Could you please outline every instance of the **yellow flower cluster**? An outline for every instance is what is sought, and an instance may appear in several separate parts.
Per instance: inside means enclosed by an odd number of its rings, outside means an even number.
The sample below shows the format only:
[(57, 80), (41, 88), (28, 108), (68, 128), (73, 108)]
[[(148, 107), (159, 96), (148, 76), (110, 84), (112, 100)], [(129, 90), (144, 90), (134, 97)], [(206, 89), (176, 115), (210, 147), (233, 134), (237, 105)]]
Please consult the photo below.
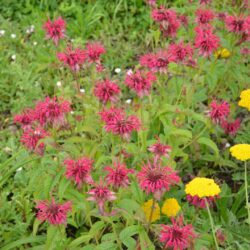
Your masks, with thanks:
[(182, 208), (179, 205), (177, 200), (173, 198), (168, 198), (170, 199), (166, 199), (162, 207), (162, 210), (161, 210), (163, 214), (167, 215), (169, 217), (175, 217), (180, 210)]
[(200, 198), (218, 195), (221, 191), (220, 187), (215, 183), (213, 179), (205, 178), (201, 177), (197, 177), (195, 178), (187, 184), (186, 185), (185, 190), (186, 194), (188, 194), (192, 196), (197, 196)]
[(230, 51), (225, 48), (221, 48), (223, 49), (220, 49), (215, 52), (215, 56), (217, 59), (222, 58), (227, 59), (225, 58), (229, 58), (231, 54)]
[[(149, 221), (150, 219), (150, 217), (152, 209), (153, 203), (153, 199), (151, 199), (149, 200), (143, 204), (142, 208), (145, 214), (146, 220)], [(154, 207), (154, 208), (151, 218), (151, 222), (153, 222), (160, 219), (160, 208), (158, 203), (156, 201)]]
[(239, 106), (244, 107), (248, 109), (250, 112), (250, 89), (249, 89), (242, 91), (240, 97), (241, 99), (238, 104)]
[(235, 145), (230, 148), (230, 152), (232, 156), (239, 160), (244, 161), (249, 160), (250, 158), (250, 144), (239, 144)]

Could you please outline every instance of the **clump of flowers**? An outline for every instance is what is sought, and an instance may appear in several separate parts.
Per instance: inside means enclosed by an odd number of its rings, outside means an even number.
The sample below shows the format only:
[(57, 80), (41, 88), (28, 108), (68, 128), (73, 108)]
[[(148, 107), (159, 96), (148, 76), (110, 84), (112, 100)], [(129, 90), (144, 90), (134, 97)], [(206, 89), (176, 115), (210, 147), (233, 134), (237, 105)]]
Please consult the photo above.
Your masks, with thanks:
[(181, 218), (176, 219), (172, 218), (171, 217), (172, 225), (161, 225), (160, 240), (163, 244), (164, 248), (168, 249), (169, 248), (176, 250), (181, 250), (188, 249), (196, 236), (194, 232), (193, 227), (191, 224), (185, 225), (183, 225), (183, 218), (179, 217)]
[(21, 139), (21, 143), (29, 150), (39, 155), (43, 155), (45, 149), (45, 145), (42, 141), (41, 143), (40, 140), (45, 138), (49, 136), (49, 134), (42, 128), (39, 127), (35, 128), (30, 128), (25, 130), (22, 135)]
[(48, 39), (52, 39), (55, 45), (57, 46), (59, 42), (59, 40), (64, 38), (65, 36), (65, 31), (66, 23), (60, 16), (59, 18), (53, 21), (49, 20), (43, 25), (43, 27), (46, 32), (46, 36)]
[(250, 159), (250, 144), (238, 144), (236, 145), (235, 145), (230, 148), (230, 152), (232, 156), (241, 161), (245, 161)]
[(54, 201), (53, 197), (51, 201), (43, 200), (44, 201), (39, 201), (36, 207), (38, 210), (37, 215), (37, 219), (41, 221), (46, 221), (51, 224), (54, 225), (66, 224), (67, 214), (69, 212), (72, 210), (72, 203), (69, 201), (63, 204), (58, 204)]
[(242, 91), (240, 95), (241, 100), (238, 103), (239, 106), (246, 108), (250, 111), (250, 89), (248, 89), (243, 91)]
[(107, 79), (106, 80), (98, 82), (95, 87), (94, 92), (95, 96), (102, 102), (105, 104), (106, 103), (109, 101), (112, 102), (114, 102), (118, 100), (118, 96), (120, 92), (120, 90), (119, 86), (115, 83)]
[(226, 118), (229, 114), (230, 112), (230, 108), (229, 104), (225, 101), (220, 102), (222, 103), (217, 103), (216, 101), (212, 101), (210, 105), (210, 108), (209, 115), (213, 122), (216, 123), (221, 124)]
[(196, 177), (187, 184), (186, 184), (185, 188), (185, 192), (187, 195), (187, 199), (189, 202), (195, 206), (202, 208), (206, 208), (206, 202), (211, 205), (214, 203), (215, 197), (216, 199), (221, 191), (220, 187), (215, 183), (213, 179), (201, 177)]
[(225, 48), (224, 48), (217, 50), (214, 55), (216, 55), (214, 56), (218, 59), (222, 58), (225, 59), (229, 58), (231, 54), (229, 50)]
[(35, 120), (35, 115), (34, 110), (27, 108), (29, 109), (26, 109), (20, 114), (15, 115), (14, 118), (14, 122), (20, 124), (22, 128), (22, 129), (26, 130), (24, 129), (30, 129), (34, 120)]
[(151, 199), (149, 200), (142, 205), (142, 208), (144, 212), (147, 222), (154, 222), (160, 219), (160, 208), (158, 203), (153, 201), (153, 199)]
[(137, 176), (141, 189), (145, 191), (148, 194), (152, 193), (157, 200), (160, 200), (163, 194), (170, 189), (170, 187), (176, 184), (180, 181), (180, 179), (176, 172), (171, 168), (166, 166), (161, 166), (161, 162), (159, 161), (154, 160), (153, 164), (152, 162), (144, 163), (143, 165), (140, 172), (138, 172)]
[(128, 73), (125, 80), (125, 84), (131, 89), (135, 91), (139, 97), (141, 97), (145, 95), (149, 95), (150, 90), (153, 83), (154, 82), (156, 81), (156, 77), (153, 73), (149, 72), (139, 71), (139, 70), (134, 73)]
[(205, 9), (198, 9), (196, 12), (196, 22), (201, 25), (209, 23), (210, 21), (214, 19), (215, 15), (214, 14), (211, 10)]
[(68, 46), (65, 51), (66, 52), (61, 52), (57, 53), (57, 57), (59, 61), (63, 62), (65, 66), (69, 67), (72, 71), (79, 71), (81, 66), (82, 65), (83, 65), (87, 58), (86, 55), (85, 51), (79, 48), (74, 49), (70, 46)]
[(163, 214), (165, 214), (167, 217), (172, 218), (170, 217), (175, 217), (177, 215), (181, 208), (178, 202), (175, 198), (168, 198), (170, 199), (166, 199), (164, 202), (161, 210)]
[(69, 179), (73, 180), (78, 186), (78, 188), (82, 188), (81, 187), (84, 183), (91, 184), (93, 183), (93, 180), (90, 174), (93, 166), (93, 160), (92, 160), (88, 158), (84, 157), (82, 158), (77, 160), (69, 159), (64, 160), (64, 164), (66, 167), (66, 178)]
[(127, 169), (125, 164), (119, 162), (115, 162), (114, 165), (114, 167), (112, 168), (108, 166), (107, 166), (103, 169), (108, 172), (107, 177), (106, 175), (105, 179), (108, 185), (110, 185), (117, 189), (121, 187), (127, 187), (129, 184), (129, 179), (128, 174), (131, 174), (135, 172), (131, 169)]

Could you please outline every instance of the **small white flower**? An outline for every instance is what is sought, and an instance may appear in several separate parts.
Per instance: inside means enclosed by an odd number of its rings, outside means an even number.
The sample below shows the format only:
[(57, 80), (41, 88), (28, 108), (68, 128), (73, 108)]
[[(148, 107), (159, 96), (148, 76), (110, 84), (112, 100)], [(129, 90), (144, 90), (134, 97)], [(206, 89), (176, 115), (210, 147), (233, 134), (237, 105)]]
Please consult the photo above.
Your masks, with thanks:
[(11, 58), (14, 62), (16, 59), (16, 55), (15, 54), (11, 56)]
[(34, 47), (35, 46), (38, 44), (35, 40), (33, 43)]
[(34, 32), (35, 28), (35, 26), (33, 25), (30, 26), (30, 31), (31, 33)]
[(11, 34), (11, 38), (15, 39), (16, 38), (16, 34)]
[(225, 146), (227, 148), (229, 148), (231, 146), (230, 143), (226, 143)]
[(74, 113), (74, 111), (69, 112), (73, 115)]
[(127, 99), (126, 102), (128, 104), (129, 104), (133, 101), (131, 99)]
[(59, 87), (63, 86), (62, 85), (61, 81), (59, 81), (55, 84)]
[(5, 32), (5, 30), (0, 30), (0, 37), (3, 36), (4, 36)]
[(7, 153), (13, 152), (11, 151), (13, 150), (9, 147), (5, 147), (4, 149), (3, 147), (3, 151)]
[(81, 88), (80, 91), (81, 93), (85, 93), (85, 89), (83, 88)]
[(28, 34), (32, 33), (31, 32), (30, 29), (27, 29), (26, 32)]
[(115, 71), (115, 73), (119, 74), (121, 71), (121, 69), (120, 68), (116, 68)]
[(23, 168), (21, 167), (17, 169), (16, 172), (18, 172), (22, 171)]
[(133, 74), (132, 68), (131, 70), (130, 68), (127, 72), (127, 75), (129, 75)]

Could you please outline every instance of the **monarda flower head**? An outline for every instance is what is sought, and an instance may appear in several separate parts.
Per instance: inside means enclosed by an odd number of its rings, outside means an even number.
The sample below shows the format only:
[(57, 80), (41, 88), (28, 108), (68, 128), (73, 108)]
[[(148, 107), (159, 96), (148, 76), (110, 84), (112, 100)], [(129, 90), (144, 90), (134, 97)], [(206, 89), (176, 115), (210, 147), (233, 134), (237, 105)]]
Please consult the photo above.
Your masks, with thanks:
[(198, 9), (196, 12), (196, 22), (200, 25), (206, 24), (210, 22), (210, 21), (214, 19), (215, 15), (214, 14), (211, 10), (205, 9)]
[(158, 139), (157, 143), (152, 144), (148, 149), (149, 151), (153, 153), (155, 157), (159, 158), (163, 156), (166, 156), (164, 157), (169, 158), (169, 153), (171, 152), (172, 148), (171, 146), (160, 143), (160, 139)]
[(94, 95), (102, 102), (105, 104), (106, 103), (110, 101), (110, 102), (114, 102), (118, 100), (118, 96), (120, 92), (120, 90), (119, 86), (115, 83), (107, 79), (106, 80), (98, 82), (95, 87), (94, 91)]
[(135, 172), (131, 169), (127, 169), (125, 164), (119, 162), (115, 162), (114, 165), (114, 167), (112, 168), (108, 166), (107, 166), (103, 169), (108, 172), (108, 173), (105, 178), (106, 181), (108, 185), (110, 185), (117, 189), (121, 187), (127, 187), (129, 184), (129, 179), (128, 174), (131, 174)]
[(35, 119), (34, 110), (30, 109), (26, 109), (20, 114), (18, 114), (14, 116), (14, 122), (20, 124), (21, 126), (24, 130), (26, 129), (30, 129), (32, 124)]
[(219, 38), (215, 35), (213, 34), (212, 30), (212, 26), (208, 25), (204, 26), (195, 28), (196, 35), (195, 40), (195, 49), (196, 47), (199, 51), (199, 54), (205, 57), (209, 57), (219, 46)]
[(51, 125), (55, 127), (60, 127), (66, 124), (65, 114), (70, 112), (71, 110), (70, 104), (68, 101), (62, 100), (58, 101), (56, 97), (50, 98), (51, 97), (46, 97), (44, 101), (39, 101), (36, 106), (35, 109), (35, 116), (36, 118), (42, 126), (46, 124)]
[(100, 184), (95, 184), (95, 187), (89, 191), (88, 190), (88, 195), (89, 193), (90, 197), (86, 199), (89, 201), (93, 201), (97, 203), (100, 213), (102, 214), (106, 213), (104, 212), (104, 208), (105, 202), (110, 201), (116, 200), (116, 197), (114, 192), (110, 191), (106, 185), (101, 181), (100, 180)]
[(143, 190), (148, 194), (152, 193), (158, 201), (161, 197), (165, 192), (166, 191), (168, 191), (172, 185), (177, 184), (180, 180), (180, 179), (176, 172), (171, 168), (166, 166), (162, 167), (160, 161), (154, 160), (154, 162), (153, 163), (149, 162), (143, 165), (140, 172), (137, 175), (138, 180), (141, 188)]
[(150, 90), (153, 83), (154, 82), (156, 81), (156, 77), (153, 73), (149, 72), (141, 71), (138, 70), (134, 73), (128, 73), (125, 80), (125, 84), (131, 89), (135, 91), (139, 97), (141, 97), (145, 95), (149, 95)]
[(245, 89), (247, 90), (243, 90), (240, 95), (240, 99), (241, 99), (238, 103), (239, 106), (246, 108), (250, 111), (250, 89)]
[(88, 184), (92, 184), (93, 182), (93, 180), (91, 176), (91, 172), (93, 165), (93, 160), (89, 159), (90, 158), (83, 157), (83, 158), (76, 160), (70, 159), (66, 159), (64, 162), (65, 167), (66, 165), (66, 178), (69, 179), (73, 180), (78, 186), (78, 188), (82, 188), (81, 187), (84, 183)]
[(246, 24), (246, 18), (242, 16), (232, 16), (228, 15), (227, 17), (226, 15), (225, 21), (226, 29), (227, 27), (228, 31), (238, 34), (242, 34), (246, 32), (247, 31)]
[(231, 122), (224, 120), (222, 121), (221, 126), (224, 130), (225, 133), (231, 135), (235, 135), (239, 129), (241, 124), (240, 119), (236, 119), (235, 121)]
[(220, 187), (215, 183), (213, 179), (206, 178), (200, 177), (196, 177), (187, 184), (186, 184), (185, 188), (185, 192), (187, 195), (187, 200), (192, 204), (197, 207), (202, 208), (206, 208), (206, 202), (212, 206), (215, 200), (218, 196), (221, 191)]
[(99, 112), (100, 117), (103, 122), (107, 123), (107, 124), (112, 122), (113, 120), (117, 119), (121, 119), (126, 115), (124, 111), (124, 110), (116, 108), (112, 108), (108, 109), (104, 109), (103, 111)]
[(49, 20), (43, 25), (43, 28), (46, 32), (46, 37), (52, 39), (55, 45), (57, 46), (59, 42), (59, 40), (64, 38), (65, 36), (64, 31), (65, 33), (65, 28), (66, 24), (64, 20), (60, 17), (59, 18), (53, 21)]
[(49, 136), (49, 134), (42, 128), (37, 127), (37, 128), (34, 129), (30, 128), (25, 130), (21, 138), (21, 143), (29, 150), (36, 153), (36, 154), (43, 155), (45, 147), (45, 144), (42, 142), (38, 142), (42, 139)]
[(216, 101), (212, 101), (210, 105), (210, 108), (209, 115), (211, 119), (214, 123), (218, 123), (219, 124), (223, 122), (229, 114), (230, 112), (230, 108), (229, 104), (225, 101), (220, 102), (222, 103), (217, 103)]
[(168, 51), (172, 56), (172, 61), (177, 62), (182, 62), (188, 59), (192, 58), (193, 53), (193, 49), (192, 48), (189, 44), (184, 44), (182, 41), (177, 44), (172, 44), (168, 47)]
[(79, 71), (80, 67), (86, 60), (86, 52), (83, 50), (79, 48), (76, 48), (75, 50), (70, 46), (68, 46), (64, 52), (57, 53), (57, 57), (59, 61), (63, 62), (65, 66), (67, 66), (73, 71)]
[(53, 197), (51, 202), (46, 200), (40, 201), (38, 203), (36, 207), (38, 210), (37, 215), (37, 219), (41, 221), (46, 221), (51, 224), (54, 225), (66, 224), (67, 214), (69, 212), (72, 210), (72, 203), (69, 201), (63, 204), (58, 204), (54, 201)]
[(235, 145), (230, 148), (230, 152), (232, 156), (241, 161), (245, 161), (250, 159), (250, 144), (238, 144), (236, 145)]
[(160, 242), (162, 242), (164, 247), (162, 248), (166, 249), (181, 250), (188, 249), (196, 236), (194, 232), (193, 227), (191, 224), (185, 225), (183, 225), (183, 218), (179, 217), (181, 218), (176, 219), (172, 218), (171, 217), (172, 225), (161, 225), (160, 240)]

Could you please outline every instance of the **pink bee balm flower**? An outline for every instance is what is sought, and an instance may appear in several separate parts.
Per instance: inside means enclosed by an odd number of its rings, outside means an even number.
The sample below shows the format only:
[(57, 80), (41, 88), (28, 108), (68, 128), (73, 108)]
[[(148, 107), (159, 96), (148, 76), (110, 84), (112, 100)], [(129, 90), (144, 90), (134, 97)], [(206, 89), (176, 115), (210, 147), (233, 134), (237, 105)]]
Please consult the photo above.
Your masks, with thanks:
[(131, 169), (127, 169), (125, 164), (118, 162), (116, 163), (114, 163), (114, 168), (108, 167), (110, 166), (105, 167), (104, 170), (109, 172), (105, 178), (105, 181), (106, 179), (108, 185), (112, 185), (113, 187), (117, 189), (121, 187), (127, 187), (129, 184), (129, 180), (128, 175), (129, 173), (133, 173), (135, 172)]
[(209, 114), (210, 117), (214, 123), (222, 123), (223, 119), (224, 121), (227, 116), (228, 116), (230, 112), (230, 108), (229, 104), (225, 101), (220, 102), (222, 103), (217, 103), (216, 101), (212, 101), (210, 105), (210, 109)]
[(66, 166), (66, 178), (69, 179), (73, 180), (78, 186), (78, 188), (81, 188), (82, 184), (86, 183), (88, 184), (92, 184), (93, 182), (93, 180), (90, 174), (92, 168), (93, 160), (86, 158), (82, 158), (78, 160), (67, 159), (63, 162)]
[(172, 225), (161, 225), (160, 240), (164, 245), (164, 249), (182, 250), (187, 249), (190, 247), (193, 240), (196, 236), (195, 232), (194, 234), (193, 226), (190, 224), (184, 226), (183, 224), (183, 220), (184, 219), (180, 218), (177, 220), (171, 217)]
[(124, 111), (125, 110), (114, 108), (109, 108), (111, 109), (101, 111), (99, 114), (101, 118), (102, 121), (106, 123), (110, 123), (114, 120), (117, 119), (121, 119), (126, 115)]
[(182, 62), (186, 59), (190, 59), (192, 57), (193, 53), (192, 47), (188, 44), (183, 44), (185, 43), (181, 42), (177, 44), (172, 44), (168, 47), (168, 51), (170, 55), (171, 54), (173, 58), (173, 61), (178, 62)]
[(202, 4), (206, 5), (211, 3), (213, 1), (211, 0), (200, 0), (200, 4), (202, 5)]
[(20, 124), (21, 126), (24, 130), (26, 129), (30, 129), (33, 121), (35, 120), (34, 114), (34, 110), (30, 109), (26, 109), (21, 113), (23, 114), (18, 114), (14, 116), (14, 122)]
[(241, 124), (240, 119), (236, 119), (235, 121), (231, 122), (230, 122), (223, 120), (221, 124), (221, 127), (225, 130), (223, 131), (227, 134), (235, 135), (239, 129)]
[(66, 224), (67, 214), (68, 212), (72, 210), (72, 203), (69, 201), (63, 204), (59, 204), (55, 203), (54, 199), (52, 197), (52, 201), (50, 202), (46, 200), (43, 201), (39, 201), (37, 207), (36, 205), (37, 210), (38, 208), (37, 219), (41, 221), (46, 221), (53, 225)]
[(154, 160), (153, 164), (152, 165), (149, 161), (147, 164), (144, 164), (141, 170), (137, 175), (140, 186), (142, 190), (146, 191), (147, 194), (152, 193), (153, 193), (155, 197), (159, 200), (164, 193), (169, 190), (172, 185), (177, 184), (180, 180), (180, 179), (176, 172), (171, 168), (166, 166), (162, 167), (159, 161)]
[(140, 60), (140, 65), (148, 68), (149, 69), (153, 69), (155, 67), (156, 61), (157, 60), (156, 55), (152, 53), (147, 53), (149, 54), (146, 54), (140, 57), (139, 62)]
[(155, 157), (159, 158), (163, 156), (166, 156), (164, 157), (169, 158), (169, 153), (171, 152), (172, 148), (171, 146), (160, 143), (160, 139), (158, 139), (158, 142), (152, 145), (147, 149), (155, 155)]
[(139, 71), (139, 70), (134, 73), (127, 74), (125, 81), (125, 84), (130, 88), (136, 92), (139, 97), (141, 97), (145, 95), (149, 95), (150, 90), (153, 83), (154, 82), (156, 81), (156, 77), (153, 73), (149, 72)]
[(86, 55), (85, 51), (79, 48), (76, 48), (74, 51), (69, 45), (64, 52), (57, 53), (57, 57), (59, 61), (63, 62), (65, 66), (67, 66), (73, 71), (79, 71), (80, 67), (86, 60)]
[(211, 55), (219, 46), (219, 38), (212, 33), (212, 27), (208, 25), (205, 27), (198, 27), (195, 29), (196, 33), (195, 42), (195, 48), (198, 48), (199, 50), (199, 54), (205, 57), (207, 57)]
[(65, 28), (66, 24), (64, 20), (60, 17), (59, 18), (53, 21), (49, 20), (45, 23), (43, 27), (47, 34), (46, 33), (46, 37), (52, 39), (55, 45), (57, 46), (60, 39), (63, 39), (65, 36), (64, 31), (65, 33)]
[(241, 34), (245, 32), (246, 31), (246, 27), (245, 25), (246, 19), (242, 16), (236, 17), (238, 16), (226, 16), (225, 21), (226, 27), (228, 30), (229, 31), (237, 34)]
[(107, 79), (106, 80), (99, 82), (96, 85), (94, 91), (95, 96), (102, 102), (105, 103), (109, 102), (107, 101), (113, 102), (117, 101), (118, 97), (119, 93), (120, 95), (120, 90), (119, 86), (115, 83)]
[(36, 106), (35, 109), (36, 118), (42, 126), (46, 124), (52, 125), (56, 127), (58, 127), (62, 126), (66, 124), (65, 114), (70, 112), (71, 110), (70, 103), (67, 101), (61, 101), (59, 102), (56, 97), (51, 98), (47, 97), (46, 97), (44, 101), (39, 101)]
[(153, 20), (154, 20), (160, 24), (160, 28), (163, 33), (164, 36), (169, 37), (175, 37), (177, 31), (180, 26), (180, 22), (175, 11), (170, 9), (166, 9), (163, 7), (158, 8), (160, 9), (156, 9), (152, 10), (152, 16)]
[(179, 15), (179, 20), (184, 27), (188, 27), (188, 17), (185, 15)]
[(127, 116), (119, 114), (120, 115), (116, 115), (113, 119), (111, 119), (105, 124), (105, 128), (107, 132), (111, 132), (115, 135), (119, 135), (128, 140), (129, 139), (132, 132), (135, 131), (139, 131), (141, 124), (139, 120), (135, 115), (131, 115)]
[(115, 193), (109, 190), (107, 186), (105, 186), (101, 181), (100, 184), (96, 184), (94, 188), (89, 191), (88, 193), (90, 196), (87, 200), (96, 202), (99, 208), (100, 213), (103, 214), (104, 214), (104, 205), (106, 201), (111, 201), (116, 200), (116, 198)]
[(214, 196), (208, 196), (200, 198), (198, 195), (193, 196), (188, 194), (186, 197), (187, 201), (191, 204), (198, 208), (200, 208), (205, 209), (206, 207), (206, 200), (209, 206), (214, 206), (215, 202), (216, 199), (220, 197), (218, 195)]
[(25, 147), (31, 151), (35, 152), (36, 154), (43, 155), (45, 147), (45, 144), (42, 142), (38, 142), (42, 139), (48, 136), (49, 136), (47, 132), (41, 128), (36, 128), (34, 129), (30, 128), (25, 130), (21, 138), (21, 142), (23, 143)]
[(205, 9), (198, 9), (196, 12), (196, 22), (201, 25), (203, 24), (207, 24), (208, 23), (212, 20), (213, 20), (215, 16), (213, 12), (211, 10)]
[(250, 49), (248, 48), (242, 48), (240, 52), (242, 55), (250, 55)]

